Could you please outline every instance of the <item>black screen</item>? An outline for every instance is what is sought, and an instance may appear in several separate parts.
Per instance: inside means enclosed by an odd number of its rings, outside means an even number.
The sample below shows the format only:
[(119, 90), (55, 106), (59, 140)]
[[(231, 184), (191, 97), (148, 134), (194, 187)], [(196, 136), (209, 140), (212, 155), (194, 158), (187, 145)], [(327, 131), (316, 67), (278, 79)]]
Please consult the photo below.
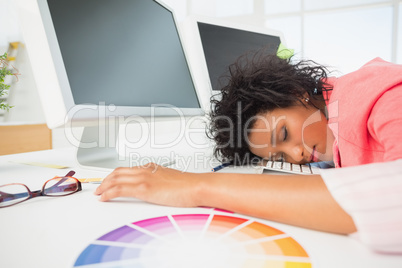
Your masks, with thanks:
[(63, 59), (75, 104), (97, 104), (102, 102), (108, 105), (149, 107), (153, 104), (168, 104), (183, 108), (196, 108), (200, 107), (192, 79), (178, 34), (173, 16), (169, 10), (152, 0), (48, 0), (48, 5)]
[(280, 44), (280, 38), (277, 36), (269, 35), (246, 31), (198, 22), (198, 26), (199, 30), (210, 79), (213, 90), (219, 90), (221, 86), (226, 84), (227, 82), (223, 76), (228, 73), (228, 66), (236, 61), (241, 56), (249, 52), (256, 52), (263, 49), (263, 52), (269, 54), (276, 54), (277, 51)]

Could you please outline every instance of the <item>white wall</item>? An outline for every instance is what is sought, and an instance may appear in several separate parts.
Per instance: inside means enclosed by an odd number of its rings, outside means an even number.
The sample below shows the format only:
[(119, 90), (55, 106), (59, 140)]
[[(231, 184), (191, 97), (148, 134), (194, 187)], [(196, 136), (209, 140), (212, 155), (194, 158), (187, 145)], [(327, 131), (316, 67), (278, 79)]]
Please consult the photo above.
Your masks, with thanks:
[(7, 101), (11, 106), (15, 106), (8, 112), (2, 112), (2, 116), (0, 118), (0, 122), (9, 122), (13, 124), (22, 123), (45, 123), (45, 120), (35, 83), (28, 55), (24, 45), (23, 36), (21, 32), (16, 5), (13, 0), (0, 0), (0, 8), (1, 12), (0, 19), (0, 54), (3, 55), (8, 49), (9, 43), (14, 42), (20, 42), (21, 44), (18, 49), (15, 61), (10, 64), (15, 67), (21, 75), (18, 76), (18, 82), (14, 77), (9, 93)]
[(379, 56), (386, 60), (402, 64), (402, 0), (286, 0), (190, 0), (186, 1), (164, 0), (169, 4), (183, 17), (185, 7), (187, 14), (196, 14), (217, 17), (221, 17), (245, 23), (276, 29), (284, 33), (288, 47), (294, 48), (298, 57), (313, 59), (319, 63), (327, 65), (342, 73), (347, 73), (356, 69), (371, 59)]
[(16, 122), (25, 123), (25, 122), (32, 123), (45, 123), (45, 119), (41, 105), (34, 78), (32, 74), (31, 66), (27, 52), (23, 43), (18, 50), (16, 61), (11, 63), (17, 67), (20, 74), (17, 81), (14, 77), (14, 81), (11, 85), (8, 101), (14, 107), (4, 114), (4, 121), (18, 123)]
[(14, 2), (11, 0), (0, 0), (0, 8), (1, 12), (0, 19), (0, 53), (4, 53), (4, 48), (7, 47), (9, 42), (18, 41), (22, 38), (20, 31), (17, 15), (15, 8)]

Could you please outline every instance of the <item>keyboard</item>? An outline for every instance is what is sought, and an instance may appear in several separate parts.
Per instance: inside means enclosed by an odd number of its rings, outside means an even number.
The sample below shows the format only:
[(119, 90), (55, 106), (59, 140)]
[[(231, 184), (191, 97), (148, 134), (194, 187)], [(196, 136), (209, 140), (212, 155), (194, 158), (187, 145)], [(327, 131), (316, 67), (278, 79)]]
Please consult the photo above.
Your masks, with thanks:
[(310, 163), (302, 165), (279, 161), (263, 161), (263, 172), (275, 171), (279, 172), (283, 172), (295, 174), (306, 175), (316, 174), (320, 174), (320, 170), (326, 168), (332, 168), (334, 167), (333, 162), (322, 162)]

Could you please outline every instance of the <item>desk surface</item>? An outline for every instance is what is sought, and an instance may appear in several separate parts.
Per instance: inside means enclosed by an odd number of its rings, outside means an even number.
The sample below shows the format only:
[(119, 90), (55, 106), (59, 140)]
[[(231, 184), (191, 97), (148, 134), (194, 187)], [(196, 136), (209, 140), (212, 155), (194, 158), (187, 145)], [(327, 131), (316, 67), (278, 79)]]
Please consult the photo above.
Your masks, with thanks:
[[(2, 267), (72, 267), (80, 253), (93, 241), (103, 235), (121, 226), (144, 219), (177, 214), (206, 214), (210, 213), (227, 214), (206, 208), (178, 208), (166, 207), (149, 204), (133, 199), (120, 199), (115, 201), (103, 203), (98, 201), (98, 197), (92, 195), (97, 185), (91, 184), (83, 184), (83, 190), (78, 193), (60, 198), (39, 197), (8, 208), (0, 209), (0, 262)], [(373, 253), (358, 241), (350, 237), (319, 232), (259, 219), (255, 220), (283, 231), (288, 234), (301, 244), (309, 255), (314, 267), (344, 267), (402, 267), (402, 256), (384, 255)], [(17, 163), (17, 161), (36, 162), (62, 165), (67, 166), (76, 171), (76, 178), (105, 177), (108, 172), (76, 168), (73, 149), (54, 150), (4, 156), (0, 157), (0, 185), (13, 182), (23, 183), (32, 189), (39, 189), (46, 180), (57, 175), (65, 175), (69, 169), (57, 169), (33, 166)], [(250, 219), (254, 218), (235, 214), (235, 216)]]

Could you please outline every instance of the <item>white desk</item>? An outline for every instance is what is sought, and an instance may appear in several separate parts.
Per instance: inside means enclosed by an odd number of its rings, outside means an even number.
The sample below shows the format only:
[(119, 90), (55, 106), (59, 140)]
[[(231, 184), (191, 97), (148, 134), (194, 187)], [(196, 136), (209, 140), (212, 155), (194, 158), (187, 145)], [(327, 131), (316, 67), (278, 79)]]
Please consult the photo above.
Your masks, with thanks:
[[(35, 198), (9, 208), (0, 209), (0, 267), (72, 267), (76, 259), (85, 248), (93, 241), (102, 235), (119, 227), (139, 220), (172, 214), (202, 213), (210, 213), (212, 209), (200, 208), (175, 208), (158, 206), (135, 200), (122, 200), (104, 203), (98, 201), (98, 197), (94, 196), (93, 192), (97, 186), (92, 184), (83, 184), (83, 190), (73, 195), (58, 198), (44, 197)], [(373, 253), (357, 241), (346, 236), (337, 235), (314, 231), (263, 220), (255, 219), (258, 221), (279, 229), (290, 235), (304, 247), (311, 259), (313, 267), (331, 268), (364, 267), (402, 267), (402, 256), (384, 255)], [(46, 180), (56, 175), (64, 175), (69, 170), (62, 170), (24, 165), (9, 161), (27, 161), (57, 164), (72, 167), (76, 172), (75, 178), (92, 177), (103, 177), (108, 173), (97, 171), (74, 168), (74, 149), (64, 149), (5, 156), (0, 156), (0, 185), (13, 182), (24, 183), (33, 190), (39, 189)], [(250, 217), (234, 214), (245, 219)]]

